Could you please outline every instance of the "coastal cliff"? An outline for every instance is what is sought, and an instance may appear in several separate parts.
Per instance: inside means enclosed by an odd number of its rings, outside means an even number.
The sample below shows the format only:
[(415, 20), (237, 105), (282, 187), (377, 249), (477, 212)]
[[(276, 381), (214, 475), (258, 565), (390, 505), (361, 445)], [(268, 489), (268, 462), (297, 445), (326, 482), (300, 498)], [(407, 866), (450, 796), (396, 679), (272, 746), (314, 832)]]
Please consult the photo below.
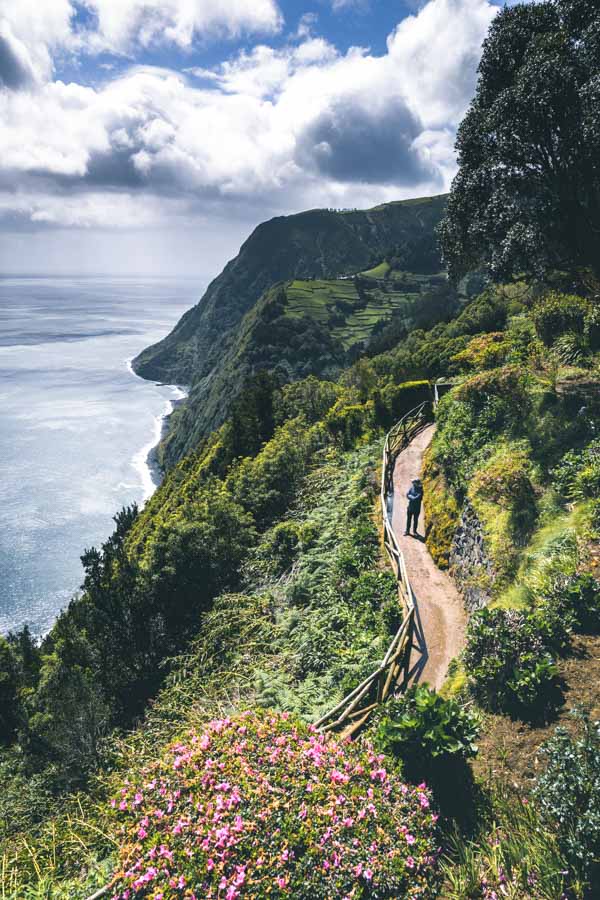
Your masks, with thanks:
[(171, 419), (168, 436), (159, 449), (161, 462), (168, 469), (222, 423), (249, 378), (260, 372), (272, 372), (280, 384), (312, 374), (332, 378), (361, 354), (375, 355), (415, 328), (428, 326), (455, 314), (460, 294), (448, 284), (437, 248), (436, 229), (445, 211), (445, 195), (386, 204), (367, 211), (316, 210), (271, 220), (258, 226), (242, 247), (238, 255), (211, 284), (199, 304), (187, 312), (166, 339), (142, 352), (132, 363), (141, 377), (191, 385), (188, 399)]

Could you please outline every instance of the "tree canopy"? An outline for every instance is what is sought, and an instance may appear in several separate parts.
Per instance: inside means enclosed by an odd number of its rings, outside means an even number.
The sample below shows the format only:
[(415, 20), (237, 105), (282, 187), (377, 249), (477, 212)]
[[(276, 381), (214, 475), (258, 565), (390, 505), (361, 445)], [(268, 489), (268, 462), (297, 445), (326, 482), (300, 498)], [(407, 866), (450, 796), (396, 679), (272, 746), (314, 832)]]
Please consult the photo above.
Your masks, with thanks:
[(591, 268), (597, 277), (600, 266), (600, 8), (595, 0), (548, 0), (504, 9), (494, 20), (483, 48), (476, 94), (457, 134), (459, 171), (453, 183), (446, 217), (441, 226), (442, 250), (451, 275), (455, 279), (483, 265), (497, 281), (519, 273), (540, 276), (553, 268), (569, 272)]

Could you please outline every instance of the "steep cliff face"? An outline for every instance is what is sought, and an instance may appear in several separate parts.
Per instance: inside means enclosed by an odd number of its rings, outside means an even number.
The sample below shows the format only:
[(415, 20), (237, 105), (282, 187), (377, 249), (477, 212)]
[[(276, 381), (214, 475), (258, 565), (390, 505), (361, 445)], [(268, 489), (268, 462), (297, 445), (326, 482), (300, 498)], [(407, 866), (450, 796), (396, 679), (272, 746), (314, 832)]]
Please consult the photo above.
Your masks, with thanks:
[(312, 374), (324, 378), (335, 378), (340, 370), (366, 351), (375, 350), (391, 335), (397, 340), (400, 333), (406, 334), (414, 328), (427, 326), (451, 316), (458, 304), (458, 295), (449, 285), (444, 274), (397, 273), (388, 267), (385, 280), (366, 273), (351, 279), (318, 279), (289, 281), (275, 285), (264, 293), (232, 332), (211, 372), (193, 383), (188, 399), (172, 419), (168, 435), (161, 448), (162, 460), (168, 467), (197, 446), (200, 440), (221, 423), (226, 416), (231, 402), (241, 391), (248, 378), (262, 371), (274, 372), (280, 382), (295, 381)]
[(145, 378), (173, 383), (189, 384), (210, 374), (227, 346), (231, 333), (264, 292), (277, 282), (297, 278), (333, 278), (364, 270), (392, 253), (408, 262), (405, 268), (416, 272), (415, 260), (435, 271), (434, 230), (445, 210), (446, 196), (391, 203), (365, 211), (337, 212), (326, 210), (314, 210), (291, 216), (275, 218), (258, 226), (242, 247), (238, 255), (210, 285), (201, 301), (184, 315), (172, 332), (159, 343), (143, 351), (133, 362), (135, 372)]

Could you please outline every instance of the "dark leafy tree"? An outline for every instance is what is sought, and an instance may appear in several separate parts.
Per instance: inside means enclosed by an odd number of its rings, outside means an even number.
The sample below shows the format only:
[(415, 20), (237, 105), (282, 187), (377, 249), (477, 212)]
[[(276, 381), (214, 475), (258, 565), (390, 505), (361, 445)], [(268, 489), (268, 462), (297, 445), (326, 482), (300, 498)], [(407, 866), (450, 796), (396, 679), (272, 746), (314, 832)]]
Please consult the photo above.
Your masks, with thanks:
[(261, 446), (272, 437), (274, 430), (273, 393), (277, 385), (276, 380), (268, 371), (262, 371), (248, 379), (241, 394), (233, 401), (230, 414), (232, 453), (234, 457), (241, 456), (251, 456), (257, 453)]
[[(85, 780), (85, 774), (99, 762), (100, 744), (110, 728), (110, 712), (98, 676), (95, 649), (82, 631), (68, 614), (62, 613), (52, 631), (52, 639), (45, 644), (39, 682), (34, 693), (29, 699), (29, 726), (26, 745), (34, 751), (39, 761), (59, 762), (64, 770), (66, 782), (72, 786)], [(118, 667), (113, 660), (113, 668)]]
[(548, 0), (506, 8), (496, 16), (484, 44), (476, 95), (460, 127), (457, 140), (459, 170), (452, 187), (446, 217), (441, 226), (443, 255), (454, 280), (484, 264), (498, 281), (519, 273), (541, 277), (551, 269), (570, 272), (590, 270), (596, 278), (600, 271), (600, 8), (596, 0)]
[(17, 659), (10, 645), (4, 638), (0, 637), (0, 745), (11, 743), (18, 728), (20, 717), (19, 712), (20, 706), (18, 698), (18, 690), (19, 684)]

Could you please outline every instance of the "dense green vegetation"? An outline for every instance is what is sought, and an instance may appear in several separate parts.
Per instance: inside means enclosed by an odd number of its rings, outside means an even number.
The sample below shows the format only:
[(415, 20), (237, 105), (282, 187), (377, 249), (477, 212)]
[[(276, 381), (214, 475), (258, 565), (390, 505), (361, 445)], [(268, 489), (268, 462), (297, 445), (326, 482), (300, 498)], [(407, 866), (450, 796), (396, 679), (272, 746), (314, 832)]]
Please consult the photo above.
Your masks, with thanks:
[[(281, 383), (314, 374), (333, 378), (385, 329), (389, 347), (416, 324), (428, 324), (452, 316), (460, 293), (449, 286), (443, 273), (435, 233), (445, 209), (445, 196), (384, 204), (371, 210), (339, 212), (315, 210), (261, 224), (242, 247), (238, 255), (211, 284), (201, 302), (184, 316), (171, 334), (157, 345), (147, 349), (134, 362), (134, 369), (148, 378), (191, 385), (188, 399), (173, 415), (169, 436), (161, 448), (161, 458), (167, 468), (178, 462), (227, 417), (230, 400), (239, 395), (246, 378), (266, 369), (275, 370)], [(382, 265), (381, 276), (368, 269), (374, 264)]]
[[(138, 360), (140, 372), (195, 381), (190, 402), (174, 419), (164, 482), (143, 509), (123, 509), (103, 547), (85, 550), (83, 588), (40, 645), (26, 631), (0, 639), (0, 754), (3, 899), (84, 897), (106, 881), (122, 897), (442, 897), (457, 900), (581, 900), (599, 895), (600, 739), (590, 709), (570, 716), (563, 697), (583, 695), (598, 713), (600, 694), (585, 678), (600, 627), (600, 361), (599, 286), (580, 247), (562, 240), (568, 211), (547, 200), (557, 181), (535, 178), (529, 167), (536, 114), (545, 116), (556, 151), (584, 162), (594, 120), (583, 116), (599, 34), (597, 6), (582, 0), (549, 1), (505, 10), (495, 20), (482, 60), (478, 93), (461, 133), (462, 168), (452, 192), (443, 235), (451, 271), (460, 274), (475, 266), (516, 276), (497, 284), (475, 272), (454, 289), (441, 274), (434, 230), (446, 204), (443, 198), (391, 204), (363, 213), (312, 212), (261, 226), (174, 333)], [(435, 561), (455, 573), (465, 594), (476, 586), (464, 648), (439, 694), (421, 684), (386, 702), (353, 744), (326, 740), (309, 725), (359, 683), (383, 655), (400, 621), (395, 582), (383, 559), (378, 504), (382, 436), (399, 417), (432, 395), (432, 380), (446, 379), (424, 470), (428, 546)], [(486, 773), (486, 734), (500, 723), (509, 742), (527, 737), (538, 765), (526, 788)], [(537, 89), (559, 59), (558, 73), (519, 119), (530, 143), (512, 126), (527, 84)], [(595, 169), (577, 174), (578, 209), (597, 206)], [(485, 233), (478, 202), (495, 211), (509, 186), (515, 200)], [(523, 231), (537, 240), (531, 268), (523, 264)], [(573, 102), (568, 143), (563, 129), (565, 90)], [(464, 214), (472, 202), (477, 241), (464, 231)], [(536, 232), (527, 217), (542, 209), (548, 221)], [(563, 681), (568, 660), (577, 683)], [(485, 153), (468, 155), (485, 136)], [(467, 195), (477, 183), (484, 199)]]
[(189, 402), (177, 410), (172, 428), (161, 449), (163, 459), (168, 462), (179, 456), (185, 448), (197, 445), (213, 428), (221, 423), (232, 402), (239, 397), (247, 380), (260, 372), (269, 371), (280, 385), (315, 374), (322, 378), (336, 378), (354, 360), (364, 354), (374, 355), (395, 344), (416, 327), (424, 327), (451, 317), (460, 304), (460, 294), (450, 287), (444, 273), (417, 274), (389, 269), (383, 279), (362, 274), (350, 279), (329, 279), (296, 280), (272, 286), (241, 321), (228, 347), (208, 379), (195, 384)]
[[(588, 391), (596, 376), (597, 357), (584, 326), (585, 367), (566, 366), (544, 338), (544, 311), (573, 299), (517, 286), (487, 289), (449, 323), (414, 331), (385, 353), (357, 360), (336, 382), (311, 377), (285, 385), (265, 374), (248, 382), (228, 421), (171, 471), (144, 511), (126, 510), (117, 517), (115, 534), (100, 550), (86, 552), (83, 594), (71, 604), (40, 648), (24, 633), (3, 643), (2, 714), (9, 735), (2, 762), (7, 787), (3, 804), (7, 874), (15, 898), (47, 878), (61, 880), (67, 897), (77, 884), (96, 883), (112, 865), (108, 800), (116, 778), (131, 778), (188, 728), (246, 708), (275, 708), (311, 722), (360, 681), (382, 655), (399, 620), (393, 577), (382, 567), (376, 504), (381, 437), (390, 423), (431, 393), (427, 380), (401, 381), (406, 375), (434, 377), (447, 366), (457, 383), (438, 407), (438, 430), (428, 461), (428, 481), (434, 477), (454, 504), (455, 520), (442, 535), (449, 544), (465, 502), (479, 518), (495, 574), (489, 587), (492, 607), (472, 617), (459, 692), (446, 701), (423, 688), (390, 705), (372, 729), (390, 761), (412, 779), (428, 778), (443, 813), (444, 829), (467, 828), (471, 844), (454, 854), (446, 837), (445, 887), (501, 877), (484, 849), (498, 822), (486, 812), (489, 803), (523, 834), (533, 813), (474, 786), (467, 772), (482, 714), (490, 707), (516, 717), (550, 719), (561, 702), (554, 661), (570, 651), (571, 634), (598, 628), (600, 601), (589, 549), (596, 537), (597, 429), (599, 409)], [(512, 873), (514, 897), (534, 871), (549, 898), (557, 883), (583, 897), (581, 885), (594, 872), (552, 836), (551, 812), (543, 811), (544, 823), (518, 861), (503, 844), (502, 858)], [(77, 838), (89, 849), (83, 871), (66, 849)], [(49, 827), (64, 862), (54, 870), (47, 857)], [(560, 860), (562, 876), (538, 872), (548, 857)], [(135, 727), (119, 751), (115, 729)], [(441, 532), (435, 519), (427, 540), (435, 547)], [(78, 789), (82, 812), (74, 816), (72, 791)], [(458, 792), (445, 791), (450, 766)], [(574, 320), (565, 314), (564, 335)]]

